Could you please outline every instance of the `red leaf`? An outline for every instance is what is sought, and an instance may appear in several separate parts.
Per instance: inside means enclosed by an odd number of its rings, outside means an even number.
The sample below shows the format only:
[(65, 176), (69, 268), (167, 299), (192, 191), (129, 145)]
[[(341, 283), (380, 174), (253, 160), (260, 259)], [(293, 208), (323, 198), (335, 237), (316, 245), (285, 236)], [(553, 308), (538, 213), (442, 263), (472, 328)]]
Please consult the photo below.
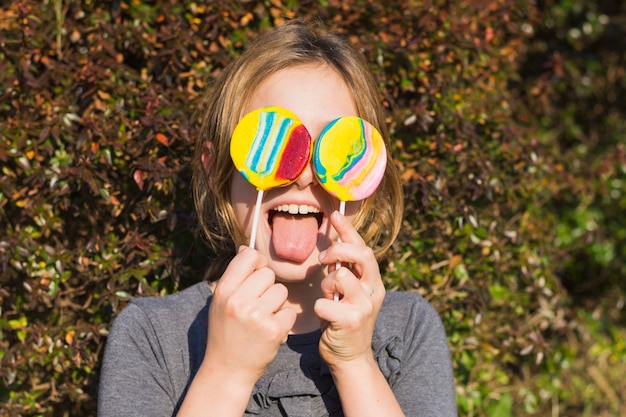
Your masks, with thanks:
[(143, 176), (143, 171), (142, 171), (138, 169), (133, 173), (133, 177), (140, 190), (143, 190), (144, 183)]

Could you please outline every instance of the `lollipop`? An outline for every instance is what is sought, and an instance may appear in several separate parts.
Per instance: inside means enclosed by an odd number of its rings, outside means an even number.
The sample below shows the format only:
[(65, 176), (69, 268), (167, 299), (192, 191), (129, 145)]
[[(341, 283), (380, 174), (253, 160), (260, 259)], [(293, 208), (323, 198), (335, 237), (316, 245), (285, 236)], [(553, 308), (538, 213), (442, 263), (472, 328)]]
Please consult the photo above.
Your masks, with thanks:
[[(376, 128), (366, 121), (358, 117), (343, 117), (336, 119), (324, 128), (317, 140), (314, 151), (313, 160), (314, 170), (321, 185), (332, 195), (338, 198), (340, 202), (339, 212), (345, 214), (345, 202), (362, 200), (372, 195), (378, 186), (384, 174), (386, 166), (386, 148), (383, 140)], [(337, 293), (334, 300), (338, 299)], [(340, 267), (339, 261), (336, 267)]]
[(378, 186), (384, 174), (386, 166), (386, 148), (383, 140), (376, 128), (366, 121), (357, 117), (342, 117), (336, 119), (324, 128), (316, 142), (313, 158), (314, 170), (321, 185), (331, 194), (340, 199), (340, 212), (344, 210), (345, 202), (362, 200), (372, 195)]
[(231, 157), (236, 168), (246, 180), (256, 187), (258, 192), (250, 240), (250, 247), (254, 248), (256, 233), (260, 211), (260, 206), (264, 191), (275, 187), (286, 186), (296, 181), (309, 162), (312, 145), (312, 141), (310, 135), (304, 126), (294, 114), (283, 108), (272, 106), (258, 109), (246, 114), (240, 121), (233, 132), (230, 145)]

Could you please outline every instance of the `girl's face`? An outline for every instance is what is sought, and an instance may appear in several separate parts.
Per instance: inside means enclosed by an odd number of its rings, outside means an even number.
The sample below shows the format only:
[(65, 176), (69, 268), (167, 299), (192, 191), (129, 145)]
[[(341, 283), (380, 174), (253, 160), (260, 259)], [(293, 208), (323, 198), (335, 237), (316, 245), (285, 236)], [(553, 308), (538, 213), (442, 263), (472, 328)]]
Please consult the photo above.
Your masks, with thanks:
[[(297, 181), (291, 185), (265, 191), (262, 204), (256, 238), (256, 248), (267, 256), (278, 280), (284, 282), (300, 281), (316, 276), (321, 277), (323, 269), (318, 260), (319, 253), (338, 238), (329, 221), (330, 214), (339, 207), (339, 201), (324, 190), (317, 181), (310, 164)], [(331, 67), (320, 65), (303, 65), (278, 71), (262, 82), (254, 92), (245, 113), (265, 106), (279, 106), (289, 110), (298, 116), (314, 140), (328, 123), (339, 117), (358, 115), (349, 89), (339, 74)], [(231, 197), (236, 216), (246, 235), (250, 235), (257, 194), (256, 188), (250, 184), (235, 169), (231, 183)], [(353, 218), (359, 203), (347, 202), (346, 207), (346, 217)], [(290, 214), (296, 211), (300, 214)]]

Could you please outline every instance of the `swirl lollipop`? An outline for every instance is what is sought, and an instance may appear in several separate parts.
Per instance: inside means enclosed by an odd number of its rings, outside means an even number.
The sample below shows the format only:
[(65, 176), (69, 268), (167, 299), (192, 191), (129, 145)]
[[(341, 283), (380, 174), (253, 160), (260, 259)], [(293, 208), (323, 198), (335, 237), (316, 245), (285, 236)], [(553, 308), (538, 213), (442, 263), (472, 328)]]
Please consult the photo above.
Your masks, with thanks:
[(230, 145), (230, 154), (236, 168), (246, 180), (256, 187), (258, 192), (250, 238), (250, 247), (254, 248), (261, 203), (264, 191), (275, 187), (286, 186), (297, 180), (309, 162), (312, 145), (312, 141), (309, 133), (296, 115), (281, 107), (271, 106), (255, 110), (245, 115), (240, 121), (233, 132)]
[(384, 142), (378, 130), (368, 122), (358, 117), (351, 116), (336, 119), (326, 126), (317, 140), (314, 151), (313, 158), (314, 170), (321, 185), (332, 195), (338, 198), (342, 202), (363, 200), (374, 193), (383, 177), (386, 166), (386, 150)]
[[(340, 202), (339, 210), (342, 216), (345, 212), (345, 201), (360, 201), (373, 194), (377, 188), (385, 172), (387, 156), (384, 141), (376, 128), (366, 121), (358, 117), (349, 116), (336, 119), (324, 128), (317, 140), (314, 150), (313, 159), (314, 170), (320, 184), (332, 195), (338, 198)], [(337, 293), (334, 300), (338, 299)], [(340, 267), (339, 261), (336, 267)]]

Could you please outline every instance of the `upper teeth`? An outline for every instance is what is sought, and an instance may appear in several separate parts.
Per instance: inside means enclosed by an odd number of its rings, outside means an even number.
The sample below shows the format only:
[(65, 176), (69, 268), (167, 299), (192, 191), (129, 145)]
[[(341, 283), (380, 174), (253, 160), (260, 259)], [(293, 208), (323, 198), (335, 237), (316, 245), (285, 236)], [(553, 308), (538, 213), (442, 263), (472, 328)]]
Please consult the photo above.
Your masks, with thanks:
[(275, 211), (283, 212), (287, 212), (290, 214), (302, 214), (319, 213), (319, 209), (313, 206), (307, 205), (288, 204), (284, 204), (274, 208)]

